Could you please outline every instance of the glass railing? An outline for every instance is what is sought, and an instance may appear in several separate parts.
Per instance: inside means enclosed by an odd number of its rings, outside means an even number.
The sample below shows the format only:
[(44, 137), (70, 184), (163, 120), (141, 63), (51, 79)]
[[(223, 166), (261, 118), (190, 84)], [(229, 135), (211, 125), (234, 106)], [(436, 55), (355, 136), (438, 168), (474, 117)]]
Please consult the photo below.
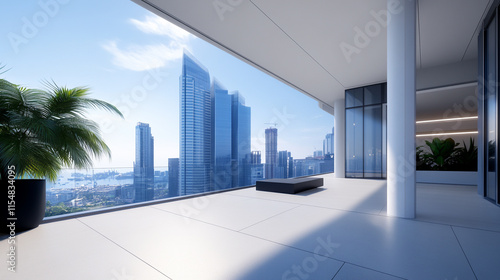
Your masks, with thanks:
[[(84, 170), (72, 169), (64, 169), (59, 172), (56, 182), (46, 181), (46, 208), (45, 217), (49, 217), (99, 209), (143, 202), (178, 197), (179, 189), (171, 189), (171, 185), (178, 188), (177, 182), (169, 183), (168, 168), (163, 166), (154, 167), (154, 178), (150, 197), (138, 199), (141, 183), (137, 183), (138, 179), (134, 177), (134, 171), (133, 167), (109, 168), (97, 168)], [(303, 159), (290, 159), (288, 166), (276, 166), (276, 175), (272, 178), (287, 178), (300, 177), (333, 172), (333, 155), (310, 157)], [(250, 184), (254, 185), (255, 181), (264, 179), (265, 164), (251, 165), (252, 177)], [(221, 190), (214, 187), (208, 192)]]
[[(57, 181), (53, 182), (47, 181), (46, 197), (47, 203), (45, 216), (47, 217), (97, 209), (135, 203), (137, 202), (136, 195), (136, 189), (134, 183), (134, 172), (132, 167), (128, 168), (97, 168), (85, 170), (69, 169), (63, 169), (58, 173)], [(169, 197), (168, 183), (168, 174), (167, 167), (155, 167), (154, 174), (154, 179), (152, 199), (156, 200)]]

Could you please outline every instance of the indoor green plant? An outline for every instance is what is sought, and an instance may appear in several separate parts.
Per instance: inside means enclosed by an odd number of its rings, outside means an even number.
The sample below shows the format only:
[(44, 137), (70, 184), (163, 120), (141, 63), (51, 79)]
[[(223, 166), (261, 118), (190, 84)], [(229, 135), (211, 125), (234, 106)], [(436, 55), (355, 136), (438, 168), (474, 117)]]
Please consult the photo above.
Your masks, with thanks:
[[(106, 102), (88, 97), (89, 89), (82, 87), (72, 88), (60, 87), (53, 82), (46, 84), (47, 90), (26, 89), (0, 78), (0, 176), (2, 181), (0, 206), (4, 208), (0, 212), (3, 225), (9, 214), (6, 203), (10, 200), (15, 199), (15, 212), (17, 216), (26, 213), (36, 216), (39, 224), (44, 216), (38, 212), (45, 210), (45, 180), (38, 180), (24, 181), (19, 178), (46, 178), (50, 180), (56, 180), (58, 171), (64, 167), (87, 168), (92, 165), (92, 158), (106, 154), (110, 156), (110, 150), (101, 137), (99, 127), (97, 123), (86, 118), (87, 110), (93, 108), (107, 110), (123, 117), (119, 110), (114, 106)], [(20, 195), (24, 193), (39, 196), (37, 202), (31, 201), (22, 206)], [(25, 225), (18, 217), (17, 230), (36, 227), (38, 224), (31, 222)], [(15, 197), (5, 197), (12, 188), (7, 187), (15, 183)], [(28, 205), (35, 205), (39, 209), (27, 209)], [(39, 191), (35, 191), (34, 185), (38, 185)], [(16, 178), (14, 183), (12, 180), (14, 173)], [(23, 186), (25, 182), (29, 186)], [(43, 210), (41, 205), (43, 198)]]

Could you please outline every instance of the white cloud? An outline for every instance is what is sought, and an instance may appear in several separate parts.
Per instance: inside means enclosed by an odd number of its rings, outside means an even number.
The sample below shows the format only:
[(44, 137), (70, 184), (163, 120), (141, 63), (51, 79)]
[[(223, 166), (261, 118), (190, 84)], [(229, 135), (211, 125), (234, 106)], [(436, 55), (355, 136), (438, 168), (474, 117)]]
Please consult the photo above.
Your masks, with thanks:
[(157, 16), (147, 16), (145, 20), (141, 21), (136, 19), (130, 19), (130, 22), (141, 31), (145, 33), (160, 35), (164, 35), (170, 37), (171, 39), (185, 41), (189, 40), (193, 35), (162, 18)]
[(188, 32), (157, 16), (146, 16), (145, 20), (130, 19), (130, 22), (143, 33), (165, 36), (166, 43), (147, 45), (132, 45), (125, 47), (119, 47), (116, 41), (111, 41), (101, 46), (113, 56), (112, 60), (115, 65), (123, 68), (135, 71), (145, 71), (166, 66), (170, 62), (182, 58), (183, 49), (189, 49), (189, 40), (195, 37)]
[(120, 48), (114, 40), (103, 45), (103, 48), (113, 55), (113, 62), (116, 66), (135, 71), (145, 71), (166, 66), (169, 62), (182, 58), (183, 49), (188, 47), (172, 40), (169, 45), (161, 44), (140, 46), (136, 44), (125, 49)]

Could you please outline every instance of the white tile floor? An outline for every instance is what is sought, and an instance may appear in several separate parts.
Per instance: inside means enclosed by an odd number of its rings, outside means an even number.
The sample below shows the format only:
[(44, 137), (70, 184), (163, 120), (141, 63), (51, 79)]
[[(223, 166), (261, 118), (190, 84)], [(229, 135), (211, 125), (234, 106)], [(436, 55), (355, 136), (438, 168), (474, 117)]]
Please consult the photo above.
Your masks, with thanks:
[[(499, 279), (500, 271), (500, 208), (477, 196), (475, 187), (436, 185), (417, 185), (417, 219), (411, 220), (385, 217), (386, 194), (385, 181), (369, 180), (336, 179), (331, 175), (324, 175), (325, 187), (295, 195), (259, 192), (252, 188), (213, 195), (45, 224), (36, 229), (17, 235), (17, 273), (8, 272), (6, 262), (0, 270), (0, 279), (110, 279), (114, 280), (151, 279), (346, 279)], [(8, 243), (5, 239), (0, 242), (0, 252), (8, 252)]]

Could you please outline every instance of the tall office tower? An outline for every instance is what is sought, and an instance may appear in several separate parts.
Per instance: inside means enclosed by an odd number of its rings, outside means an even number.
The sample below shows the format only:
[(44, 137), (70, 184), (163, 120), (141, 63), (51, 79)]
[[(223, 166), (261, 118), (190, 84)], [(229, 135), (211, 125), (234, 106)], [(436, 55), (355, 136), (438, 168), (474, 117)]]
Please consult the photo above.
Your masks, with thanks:
[(333, 133), (328, 133), (323, 141), (323, 155), (333, 154), (333, 147), (334, 149), (333, 142), (333, 137), (334, 137)]
[[(232, 99), (227, 90), (222, 85), (220, 82), (214, 79), (211, 87), (212, 109), (212, 155), (214, 172), (213, 177), (213, 185), (215, 190), (226, 189), (231, 188), (233, 175), (231, 163), (232, 157)], [(235, 177), (237, 174), (237, 168), (234, 172)]]
[(238, 170), (237, 176), (233, 176), (233, 187), (242, 186), (247, 186), (251, 184), (251, 170), (250, 166), (251, 148), (251, 111), (250, 107), (245, 106), (245, 98), (237, 91), (231, 92), (232, 106), (232, 114), (231, 118), (232, 126), (232, 152), (233, 170)]
[(264, 178), (264, 167), (262, 163), (261, 162), (261, 152), (259, 151), (252, 151), (251, 154), (251, 180), (250, 184), (252, 185), (256, 184), (256, 181), (261, 180)]
[(151, 200), (154, 198), (154, 141), (149, 124), (139, 122), (136, 127), (135, 138), (135, 151), (134, 174), (135, 202), (139, 202)]
[(291, 178), (296, 176), (294, 170), (295, 170), (294, 167), (294, 161), (293, 157), (292, 157), (289, 155), (287, 163), (288, 163), (288, 172), (287, 176), (289, 176), (286, 178)]
[(278, 162), (276, 178), (285, 178), (285, 179), (290, 177), (289, 172), (289, 163), (290, 157), (292, 161), (291, 165), (293, 169), (293, 157), (292, 159), (291, 157), (291, 153), (285, 150), (286, 151), (279, 151), (278, 156)]
[(207, 69), (198, 62), (192, 55), (185, 51), (183, 57), (182, 73), (180, 79), (180, 147), (179, 170), (179, 195), (186, 195), (200, 193), (211, 190), (212, 157), (211, 115), (210, 77)]
[(259, 151), (252, 151), (251, 154), (251, 164), (261, 164), (261, 152)]
[(265, 137), (266, 155), (265, 178), (268, 179), (275, 178), (275, 174), (278, 160), (277, 141), (278, 133), (276, 128), (269, 128), (265, 130)]
[(174, 197), (179, 196), (179, 158), (169, 158), (168, 161), (168, 197)]

